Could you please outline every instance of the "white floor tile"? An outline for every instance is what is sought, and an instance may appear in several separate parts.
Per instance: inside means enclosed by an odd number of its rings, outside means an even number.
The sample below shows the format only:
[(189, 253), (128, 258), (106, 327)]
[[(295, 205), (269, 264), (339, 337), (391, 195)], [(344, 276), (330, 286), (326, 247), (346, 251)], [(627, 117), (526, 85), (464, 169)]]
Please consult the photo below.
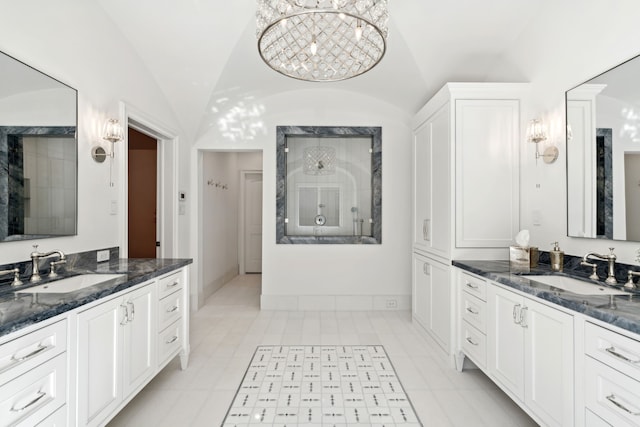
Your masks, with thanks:
[[(529, 427), (537, 425), (479, 370), (455, 371), (436, 343), (421, 334), (413, 323), (409, 312), (379, 311), (334, 312), (330, 311), (261, 311), (259, 307), (260, 295), (260, 275), (246, 275), (237, 277), (208, 298), (203, 308), (191, 316), (191, 353), (188, 370), (182, 371), (178, 359), (173, 361), (109, 423), (108, 427), (220, 426), (232, 404), (235, 409), (233, 426), (292, 426), (294, 421), (301, 426), (420, 426), (450, 427), (455, 426), (514, 426)], [(321, 386), (320, 375), (291, 379), (292, 368), (282, 368), (282, 375), (289, 375), (289, 381), (275, 381), (270, 393), (258, 395), (266, 378), (256, 375), (253, 381), (246, 381), (245, 374), (257, 347), (273, 345), (302, 346), (352, 346), (383, 345), (395, 369), (394, 373), (381, 368), (356, 377), (338, 375)], [(338, 357), (335, 369), (344, 368), (350, 354), (335, 349), (331, 356)], [(325, 353), (325, 360), (318, 359), (316, 363), (332, 364)], [(369, 357), (361, 363), (376, 363), (375, 359)], [(296, 364), (295, 360), (284, 359), (284, 364)], [(404, 392), (397, 393), (399, 380)], [(239, 388), (244, 377), (247, 388)]]

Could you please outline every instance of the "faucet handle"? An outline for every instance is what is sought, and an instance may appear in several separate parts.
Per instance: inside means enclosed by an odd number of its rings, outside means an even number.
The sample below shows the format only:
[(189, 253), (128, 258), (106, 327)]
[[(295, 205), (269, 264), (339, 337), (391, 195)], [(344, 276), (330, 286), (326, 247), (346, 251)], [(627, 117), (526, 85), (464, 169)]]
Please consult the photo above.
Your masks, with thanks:
[(609, 247), (610, 252), (612, 255), (615, 248), (613, 247)]

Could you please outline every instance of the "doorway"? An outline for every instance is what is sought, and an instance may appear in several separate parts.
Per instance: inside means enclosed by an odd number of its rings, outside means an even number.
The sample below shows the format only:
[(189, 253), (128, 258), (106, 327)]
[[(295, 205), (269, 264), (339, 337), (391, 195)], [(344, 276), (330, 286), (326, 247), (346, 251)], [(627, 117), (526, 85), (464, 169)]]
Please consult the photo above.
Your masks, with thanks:
[(241, 248), (241, 265), (240, 270), (241, 274), (253, 274), (262, 273), (262, 171), (242, 171), (241, 184), (242, 196), (241, 200), (240, 213), (242, 224), (240, 231)]
[(128, 127), (128, 193), (128, 223), (129, 227), (128, 240), (128, 258), (156, 258), (158, 254), (159, 243), (158, 234), (159, 213), (158, 204), (158, 140), (134, 129)]
[[(198, 304), (239, 275), (250, 273), (260, 274), (262, 270), (262, 172), (263, 160), (262, 151), (250, 151), (200, 150), (198, 180), (203, 185), (199, 188), (198, 215), (199, 232), (198, 239), (199, 279)], [(246, 265), (249, 260), (251, 265)]]

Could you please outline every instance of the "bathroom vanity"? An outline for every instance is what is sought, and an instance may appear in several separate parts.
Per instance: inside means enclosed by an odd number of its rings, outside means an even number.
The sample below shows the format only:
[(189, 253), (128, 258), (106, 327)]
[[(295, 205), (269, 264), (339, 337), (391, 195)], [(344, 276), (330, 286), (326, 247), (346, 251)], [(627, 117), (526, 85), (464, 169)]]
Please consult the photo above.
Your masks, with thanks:
[(0, 420), (12, 425), (103, 426), (112, 418), (163, 368), (179, 354), (183, 370), (187, 367), (189, 351), (189, 259), (116, 259), (111, 261), (69, 268), (64, 276), (104, 274), (108, 279), (99, 283), (63, 293), (53, 282), (32, 286), (28, 284), (15, 287), (0, 286)]
[(412, 122), (413, 174), (413, 247), (412, 308), (413, 318), (443, 349), (448, 355), (452, 354), (454, 326), (452, 303), (455, 297), (450, 282), (452, 259), (494, 259), (507, 256), (506, 250), (519, 227), (519, 142), (523, 104), (528, 95), (529, 85), (517, 83), (448, 83), (416, 114)]
[(567, 277), (563, 275), (546, 276), (550, 270), (542, 268), (531, 272), (534, 276), (511, 273), (508, 261), (454, 261), (453, 276), (457, 302), (457, 318), (458, 332), (455, 349), (457, 368), (462, 371), (465, 357), (469, 359), (542, 426), (640, 426), (640, 380), (640, 308), (639, 295), (607, 295), (616, 291), (602, 284), (583, 282), (589, 291), (578, 289), (569, 290), (543, 283), (546, 277)]

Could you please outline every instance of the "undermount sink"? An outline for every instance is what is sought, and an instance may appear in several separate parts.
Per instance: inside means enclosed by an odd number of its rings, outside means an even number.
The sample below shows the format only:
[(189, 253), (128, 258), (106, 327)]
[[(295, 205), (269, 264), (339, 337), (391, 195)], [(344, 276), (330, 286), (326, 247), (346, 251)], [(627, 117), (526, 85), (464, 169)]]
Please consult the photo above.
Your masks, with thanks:
[(621, 295), (629, 295), (629, 292), (617, 289), (593, 282), (591, 283), (565, 276), (545, 275), (533, 275), (529, 276), (522, 276), (529, 279), (576, 294), (593, 296), (594, 295), (604, 295), (608, 296)]
[(16, 293), (67, 293), (80, 290), (92, 286), (111, 280), (125, 276), (122, 274), (85, 274), (66, 278), (22, 290), (16, 291)]

